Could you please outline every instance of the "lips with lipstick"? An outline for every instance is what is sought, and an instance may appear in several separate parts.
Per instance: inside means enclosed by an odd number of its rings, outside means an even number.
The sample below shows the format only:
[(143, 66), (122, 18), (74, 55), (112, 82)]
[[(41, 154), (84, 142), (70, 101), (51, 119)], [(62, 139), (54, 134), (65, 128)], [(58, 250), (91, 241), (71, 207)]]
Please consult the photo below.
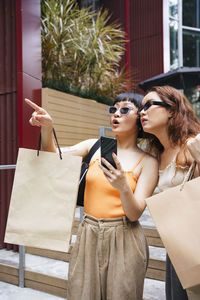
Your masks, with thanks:
[(119, 125), (119, 121), (117, 119), (113, 119), (112, 123), (113, 127), (118, 127)]
[(147, 120), (148, 119), (142, 118), (140, 119), (142, 124), (144, 124)]

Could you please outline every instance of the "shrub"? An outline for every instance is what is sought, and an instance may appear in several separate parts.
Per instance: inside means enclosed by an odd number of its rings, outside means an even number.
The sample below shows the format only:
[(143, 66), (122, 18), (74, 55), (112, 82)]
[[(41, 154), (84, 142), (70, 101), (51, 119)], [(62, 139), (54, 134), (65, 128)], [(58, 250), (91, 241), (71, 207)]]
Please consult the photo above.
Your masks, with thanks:
[(110, 103), (115, 96), (126, 88), (126, 76), (124, 70), (120, 70), (120, 62), (125, 50), (125, 34), (117, 23), (109, 23), (110, 18), (107, 10), (101, 10), (97, 13), (85, 8), (80, 10), (75, 0), (42, 0), (42, 61), (43, 85), (81, 96), (94, 99), (104, 103)]

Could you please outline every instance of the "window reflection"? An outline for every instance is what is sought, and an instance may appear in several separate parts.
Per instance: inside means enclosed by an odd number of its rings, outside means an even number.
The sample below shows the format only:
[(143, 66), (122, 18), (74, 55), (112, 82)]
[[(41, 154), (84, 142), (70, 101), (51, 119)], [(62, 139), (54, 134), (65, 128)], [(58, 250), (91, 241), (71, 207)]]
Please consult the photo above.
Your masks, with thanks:
[(200, 0), (183, 0), (183, 25), (195, 28), (200, 28)]
[(183, 30), (183, 62), (184, 66), (195, 67), (200, 67), (200, 32), (196, 32), (188, 30)]
[(178, 67), (178, 59), (179, 61), (178, 52), (178, 25), (182, 28), (183, 35), (181, 36), (182, 40), (183, 48), (183, 65), (191, 67), (200, 67), (200, 0), (182, 0), (182, 25), (180, 22), (178, 12), (178, 4), (180, 0), (169, 0), (169, 17), (170, 39), (170, 68), (173, 69)]
[(91, 10), (98, 11), (99, 7), (99, 2), (101, 1), (97, 0), (81, 0), (81, 7), (90, 7), (93, 9)]
[(178, 19), (178, 0), (169, 0), (169, 13), (170, 17)]
[[(200, 67), (200, 0), (172, 0), (168, 0), (169, 8), (169, 18), (170, 40), (170, 68), (173, 69), (178, 68), (179, 64), (179, 60), (178, 43), (178, 34), (183, 34), (179, 37), (179, 41), (182, 40), (183, 50), (183, 66), (190, 67)], [(193, 87), (189, 89), (185, 89), (184, 92), (189, 99), (199, 118), (200, 118), (200, 84), (199, 86)], [(180, 1), (182, 2), (182, 24), (181, 21), (181, 17), (179, 21), (178, 5)]]
[(173, 20), (171, 21), (170, 22), (170, 61), (171, 69), (174, 69), (178, 67), (178, 22)]
[(189, 89), (185, 89), (184, 92), (185, 95), (187, 96), (191, 103), (193, 108), (195, 111), (199, 119), (200, 119), (200, 86), (195, 86), (197, 87), (193, 87)]

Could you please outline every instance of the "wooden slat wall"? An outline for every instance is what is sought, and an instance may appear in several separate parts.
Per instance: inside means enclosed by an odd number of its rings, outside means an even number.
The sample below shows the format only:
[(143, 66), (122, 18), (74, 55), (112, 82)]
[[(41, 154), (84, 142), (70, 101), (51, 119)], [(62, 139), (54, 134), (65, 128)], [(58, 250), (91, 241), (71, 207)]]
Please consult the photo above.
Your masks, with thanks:
[(47, 88), (42, 88), (42, 104), (43, 108), (47, 110), (52, 117), (54, 122), (54, 126), (56, 131), (60, 146), (70, 146), (75, 144), (86, 139), (93, 138), (97, 138), (99, 134), (99, 127), (102, 126), (110, 127), (109, 117), (107, 113), (107, 105), (102, 104), (90, 99), (85, 99), (61, 92), (57, 91)]

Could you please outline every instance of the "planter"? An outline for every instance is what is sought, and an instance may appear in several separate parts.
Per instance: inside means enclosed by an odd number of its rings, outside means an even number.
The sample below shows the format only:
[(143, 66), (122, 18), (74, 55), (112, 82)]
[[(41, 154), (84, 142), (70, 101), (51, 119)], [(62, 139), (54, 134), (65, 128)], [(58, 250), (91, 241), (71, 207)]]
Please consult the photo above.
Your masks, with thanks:
[(54, 126), (56, 131), (60, 146), (70, 146), (75, 144), (86, 139), (94, 138), (98, 138), (99, 134), (99, 127), (101, 126), (110, 127), (110, 121), (109, 116), (107, 113), (107, 105), (99, 103), (93, 100), (82, 98), (47, 88), (42, 88), (42, 107), (48, 111), (52, 117), (54, 122)]

